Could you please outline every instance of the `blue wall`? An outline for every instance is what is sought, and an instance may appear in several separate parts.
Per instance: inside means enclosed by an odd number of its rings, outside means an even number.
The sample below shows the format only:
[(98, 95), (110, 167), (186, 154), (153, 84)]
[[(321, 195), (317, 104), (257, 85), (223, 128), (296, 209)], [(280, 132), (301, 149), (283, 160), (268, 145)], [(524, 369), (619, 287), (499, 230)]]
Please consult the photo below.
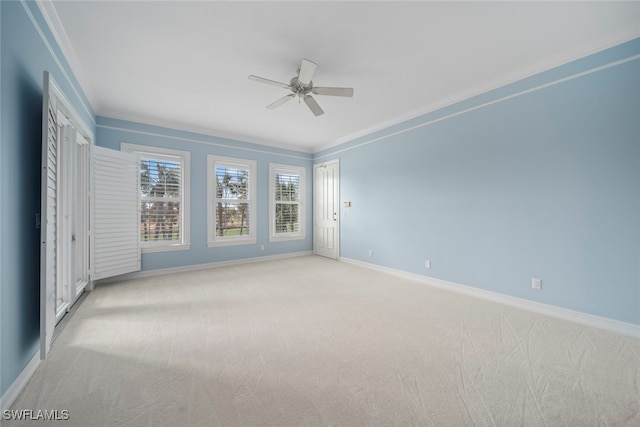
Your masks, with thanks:
[[(640, 325), (640, 57), (640, 38), (614, 48), (481, 95), (399, 125), (316, 154), (315, 163), (340, 157), (341, 177), (341, 199), (353, 201), (341, 223), (341, 256)], [(532, 277), (542, 278), (543, 291), (531, 289)], [(426, 258), (433, 262), (430, 270), (423, 268)]]
[[(282, 254), (287, 253), (312, 250), (312, 181), (312, 154), (286, 150), (199, 134), (103, 117), (98, 117), (97, 134), (96, 140), (98, 145), (120, 151), (120, 143), (128, 143), (146, 145), (189, 151), (191, 155), (190, 224), (191, 236), (191, 250), (163, 252), (159, 253), (142, 253), (142, 270), (150, 270)], [(209, 154), (257, 161), (257, 244), (208, 248), (207, 243), (207, 158)], [(306, 192), (306, 234), (304, 240), (273, 242), (268, 241), (269, 162), (305, 167), (307, 180)], [(265, 248), (264, 252), (260, 249), (262, 244)]]
[[(83, 120), (96, 133), (97, 144), (119, 150), (122, 141), (191, 151), (191, 250), (142, 255), (145, 270), (311, 250), (311, 163), (341, 158), (341, 199), (353, 201), (341, 223), (341, 255), (347, 257), (640, 325), (640, 58), (640, 39), (607, 50), (314, 155), (100, 117), (97, 121), (87, 100), (34, 3), (0, 1), (0, 197), (0, 277), (0, 394), (4, 394), (39, 348), (39, 231), (35, 226), (35, 216), (40, 210), (40, 175), (42, 72), (48, 69)], [(245, 158), (258, 161), (258, 240), (255, 245), (215, 248), (206, 246), (206, 153)], [(307, 238), (303, 241), (268, 243), (268, 165), (269, 161), (302, 166), (307, 169)], [(531, 291), (530, 278), (542, 278), (543, 291)], [(432, 260), (432, 269), (424, 270), (424, 259)]]
[(1, 35), (0, 86), (1, 94), (0, 138), (1, 166), (0, 175), (1, 219), (0, 318), (1, 363), (0, 368), (0, 393), (4, 394), (39, 348), (39, 300), (40, 230), (36, 228), (36, 213), (40, 213), (41, 116), (43, 71), (48, 69), (87, 125), (93, 126), (94, 114), (62, 55), (36, 5), (31, 2), (2, 2), (0, 3)]

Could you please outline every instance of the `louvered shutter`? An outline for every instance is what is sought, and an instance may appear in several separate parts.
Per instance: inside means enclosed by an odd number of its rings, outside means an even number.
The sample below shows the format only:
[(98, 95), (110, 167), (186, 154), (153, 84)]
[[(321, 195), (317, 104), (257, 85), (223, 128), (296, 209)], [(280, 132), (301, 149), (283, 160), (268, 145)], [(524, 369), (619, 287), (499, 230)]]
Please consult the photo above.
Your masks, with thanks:
[(139, 167), (136, 155), (95, 146), (93, 150), (94, 197), (93, 216), (93, 257), (92, 280), (96, 280), (140, 270), (141, 262), (139, 235), (140, 224), (138, 179), (139, 175)]
[(41, 359), (45, 358), (50, 348), (56, 321), (56, 297), (57, 263), (56, 255), (57, 225), (58, 160), (59, 146), (57, 127), (57, 106), (58, 98), (48, 72), (45, 72), (43, 82), (43, 105), (41, 179), (41, 251), (40, 308), (40, 343)]

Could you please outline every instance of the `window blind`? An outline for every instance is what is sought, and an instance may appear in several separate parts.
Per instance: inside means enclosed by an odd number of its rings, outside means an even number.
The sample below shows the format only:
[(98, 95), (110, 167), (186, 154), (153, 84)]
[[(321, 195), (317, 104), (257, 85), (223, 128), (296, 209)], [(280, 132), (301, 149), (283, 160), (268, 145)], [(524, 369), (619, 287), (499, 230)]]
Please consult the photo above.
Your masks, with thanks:
[(253, 196), (250, 192), (250, 180), (252, 179), (249, 168), (233, 165), (216, 164), (215, 171), (216, 189), (216, 193), (214, 202), (216, 214), (216, 228), (215, 232), (217, 237), (228, 236), (243, 236), (251, 234), (252, 223), (253, 219), (250, 214), (251, 201)]
[(274, 176), (275, 220), (275, 233), (296, 233), (300, 231), (300, 209), (301, 179), (300, 175), (289, 172), (276, 170)]
[(140, 222), (140, 242), (145, 243), (161, 242), (165, 244), (169, 241), (174, 241), (179, 244), (182, 240), (182, 204), (183, 196), (182, 191), (183, 171), (181, 159), (156, 156), (152, 157), (140, 156), (140, 201), (141, 205)]

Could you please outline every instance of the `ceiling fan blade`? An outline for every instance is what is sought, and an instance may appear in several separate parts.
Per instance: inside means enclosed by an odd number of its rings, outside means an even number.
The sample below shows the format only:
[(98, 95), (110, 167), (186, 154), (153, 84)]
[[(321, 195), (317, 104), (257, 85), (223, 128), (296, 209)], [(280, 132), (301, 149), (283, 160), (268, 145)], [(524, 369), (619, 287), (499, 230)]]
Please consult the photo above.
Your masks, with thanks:
[(264, 83), (272, 85), (281, 87), (287, 89), (291, 89), (291, 87), (289, 84), (283, 83), (268, 79), (260, 77), (253, 75), (249, 75), (248, 78), (249, 79), (257, 82)]
[(348, 88), (326, 87), (313, 87), (312, 91), (314, 94), (321, 95), (337, 96), (348, 97), (352, 97), (354, 93), (354, 88)]
[(278, 107), (291, 100), (296, 95), (292, 94), (289, 94), (279, 99), (266, 107), (267, 108), (272, 110)]
[(301, 63), (300, 69), (298, 77), (298, 82), (303, 85), (307, 85), (310, 83), (314, 73), (317, 67), (317, 64), (307, 59), (303, 59)]
[(308, 95), (304, 95), (304, 101), (316, 117), (317, 116), (324, 114), (324, 112), (322, 109), (312, 96)]

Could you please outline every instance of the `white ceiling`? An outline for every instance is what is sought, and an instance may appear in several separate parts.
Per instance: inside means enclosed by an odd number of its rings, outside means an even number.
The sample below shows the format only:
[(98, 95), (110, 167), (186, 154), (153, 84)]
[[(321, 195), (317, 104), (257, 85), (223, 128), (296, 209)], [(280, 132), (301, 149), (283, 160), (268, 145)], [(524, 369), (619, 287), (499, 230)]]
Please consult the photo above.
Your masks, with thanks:
[[(86, 1), (78, 2), (54, 1), (41, 3), (42, 9), (97, 114), (242, 140), (312, 152), (343, 142), (548, 68), (640, 36), (640, 2), (532, 2), (284, 2)], [(247, 80), (250, 73), (286, 83), (294, 76), (303, 57), (319, 64), (313, 80), (316, 86), (344, 86), (356, 88), (354, 98), (314, 96), (326, 113), (316, 118), (303, 103), (290, 102), (274, 111), (264, 107), (289, 92), (283, 89)]]

